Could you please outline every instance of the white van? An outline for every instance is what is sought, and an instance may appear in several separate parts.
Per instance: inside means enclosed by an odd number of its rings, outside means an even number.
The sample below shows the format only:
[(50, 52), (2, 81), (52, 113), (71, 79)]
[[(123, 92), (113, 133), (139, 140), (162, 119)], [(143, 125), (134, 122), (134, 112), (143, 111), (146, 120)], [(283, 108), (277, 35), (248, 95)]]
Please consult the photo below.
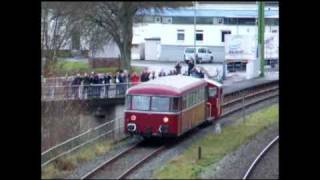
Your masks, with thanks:
[[(189, 60), (196, 60), (196, 63), (208, 62), (212, 63), (214, 59), (213, 55), (210, 49), (206, 47), (196, 47), (196, 55), (194, 52), (194, 47), (186, 47), (184, 53), (184, 61), (187, 62)], [(194, 56), (195, 54), (195, 58)]]

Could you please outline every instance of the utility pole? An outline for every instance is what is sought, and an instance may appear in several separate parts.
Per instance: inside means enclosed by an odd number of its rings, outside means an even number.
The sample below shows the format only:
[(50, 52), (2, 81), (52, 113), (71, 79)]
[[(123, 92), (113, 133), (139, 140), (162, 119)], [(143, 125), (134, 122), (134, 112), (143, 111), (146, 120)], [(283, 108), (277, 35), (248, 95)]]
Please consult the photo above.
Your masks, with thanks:
[(193, 62), (195, 65), (196, 61), (195, 63), (196, 59), (196, 1), (193, 2), (194, 6), (194, 62)]
[(260, 65), (260, 69), (261, 73), (260, 72), (260, 77), (264, 77), (264, 63), (265, 65), (264, 58), (264, 33), (265, 29), (264, 14), (264, 3), (263, 1), (259, 1), (258, 4), (258, 14), (259, 18), (258, 23), (258, 49)]

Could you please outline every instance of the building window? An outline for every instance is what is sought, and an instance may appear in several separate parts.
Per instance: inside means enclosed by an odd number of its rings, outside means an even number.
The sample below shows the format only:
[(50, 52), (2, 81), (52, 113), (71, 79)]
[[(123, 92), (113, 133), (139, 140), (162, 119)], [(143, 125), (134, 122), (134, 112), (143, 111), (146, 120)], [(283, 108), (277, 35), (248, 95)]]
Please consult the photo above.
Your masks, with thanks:
[(196, 41), (203, 41), (203, 30), (197, 30), (196, 33)]
[(177, 40), (184, 41), (185, 37), (184, 30), (178, 30), (177, 35)]
[(224, 42), (225, 40), (225, 35), (227, 34), (231, 34), (231, 31), (227, 30), (228, 31), (222, 31), (221, 34), (222, 35), (221, 38), (221, 42)]
[(215, 17), (213, 20), (213, 24), (223, 24), (223, 18), (219, 17)]
[(170, 17), (165, 17), (162, 19), (162, 23), (167, 24), (171, 24), (172, 22), (172, 18)]
[(155, 17), (155, 23), (161, 23), (161, 17)]
[(238, 18), (238, 25), (255, 25), (256, 23), (256, 19), (254, 18)]

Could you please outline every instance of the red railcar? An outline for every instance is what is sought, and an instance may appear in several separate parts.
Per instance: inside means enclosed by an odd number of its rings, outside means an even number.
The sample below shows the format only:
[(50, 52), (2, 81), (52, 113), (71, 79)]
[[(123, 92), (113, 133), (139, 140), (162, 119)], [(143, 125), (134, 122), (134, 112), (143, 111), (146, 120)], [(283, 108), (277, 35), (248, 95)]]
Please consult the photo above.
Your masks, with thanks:
[(166, 76), (137, 85), (127, 90), (126, 99), (125, 122), (125, 133), (136, 134), (146, 137), (156, 136), (169, 137), (176, 137), (181, 135), (193, 128), (207, 121), (211, 122), (219, 117), (222, 112), (221, 108), (222, 96), (222, 88), (221, 84), (214, 81), (196, 78), (188, 76), (177, 75), (175, 76)]

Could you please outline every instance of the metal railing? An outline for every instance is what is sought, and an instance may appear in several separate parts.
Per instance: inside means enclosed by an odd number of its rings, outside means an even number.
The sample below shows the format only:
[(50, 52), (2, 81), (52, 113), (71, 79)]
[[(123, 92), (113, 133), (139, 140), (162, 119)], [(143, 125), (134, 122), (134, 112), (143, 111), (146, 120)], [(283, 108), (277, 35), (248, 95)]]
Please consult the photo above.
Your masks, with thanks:
[(136, 84), (137, 83), (118, 83), (116, 84), (101, 84), (81, 85), (77, 85), (55, 86), (42, 86), (42, 97), (41, 95), (42, 100), (59, 100), (82, 99), (103, 98), (109, 98), (124, 97), (126, 90)]
[(84, 132), (63, 142), (56, 145), (46, 150), (41, 153), (41, 165), (42, 167), (55, 160), (62, 156), (63, 156), (78, 149), (83, 146), (89, 143), (91, 143), (103, 137), (106, 137), (113, 142), (117, 141), (127, 136), (123, 133), (123, 126), (120, 125), (120, 121), (124, 118), (123, 117), (113, 120), (109, 121), (94, 128), (91, 128)]

